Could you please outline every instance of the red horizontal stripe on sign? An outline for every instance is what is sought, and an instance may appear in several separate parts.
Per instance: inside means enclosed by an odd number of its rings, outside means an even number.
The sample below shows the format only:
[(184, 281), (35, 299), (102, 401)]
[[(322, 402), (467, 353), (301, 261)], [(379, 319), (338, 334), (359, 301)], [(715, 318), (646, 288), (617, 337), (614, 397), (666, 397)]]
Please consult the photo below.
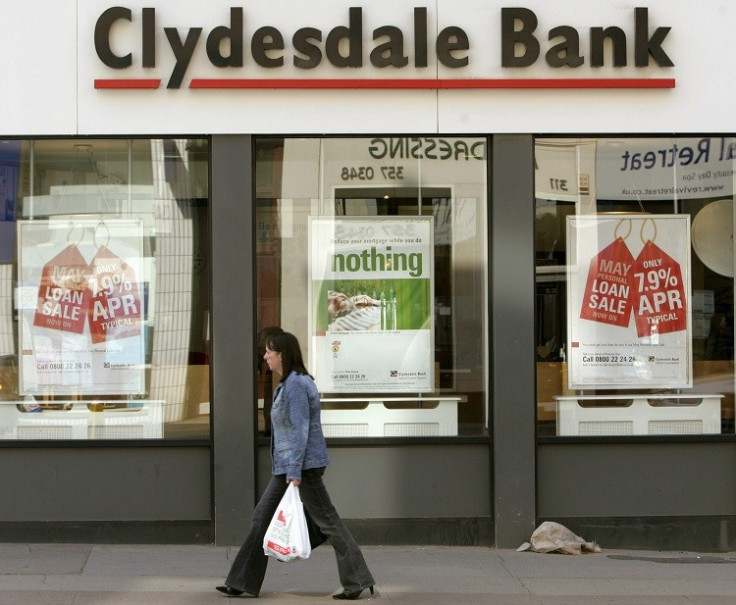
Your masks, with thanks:
[(572, 79), (566, 78), (530, 79), (216, 79), (196, 78), (191, 80), (190, 88), (195, 89), (434, 89), (605, 89), (659, 89), (675, 87), (675, 79), (664, 78), (660, 79)]
[(94, 83), (95, 89), (155, 89), (159, 88), (161, 81), (160, 79), (95, 79)]

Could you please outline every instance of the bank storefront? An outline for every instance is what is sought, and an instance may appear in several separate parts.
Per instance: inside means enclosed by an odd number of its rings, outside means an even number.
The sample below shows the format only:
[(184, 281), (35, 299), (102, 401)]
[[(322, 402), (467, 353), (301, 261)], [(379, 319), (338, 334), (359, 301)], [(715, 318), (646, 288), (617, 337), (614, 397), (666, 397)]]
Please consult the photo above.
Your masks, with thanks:
[[(513, 7), (462, 2), (407, 5), (318, 3), (303, 15), (288, 1), (242, 5), (82, 1), (12, 7), (16, 28), (3, 43), (16, 94), (3, 100), (0, 159), (4, 208), (0, 222), (0, 447), (4, 457), (1, 539), (239, 543), (270, 472), (268, 405), (273, 380), (261, 362), (259, 335), (272, 325), (295, 333), (322, 394), (322, 421), (333, 461), (326, 479), (341, 514), (362, 543), (522, 544), (542, 520), (557, 520), (604, 546), (731, 550), (736, 542), (733, 334), (733, 266), (734, 125), (722, 99), (731, 92), (723, 70), (696, 53), (703, 35), (727, 49), (717, 30), (736, 16), (684, 3), (654, 1), (643, 7), (569, 10), (562, 1)], [(55, 51), (18, 54), (22, 39), (76, 30)]]

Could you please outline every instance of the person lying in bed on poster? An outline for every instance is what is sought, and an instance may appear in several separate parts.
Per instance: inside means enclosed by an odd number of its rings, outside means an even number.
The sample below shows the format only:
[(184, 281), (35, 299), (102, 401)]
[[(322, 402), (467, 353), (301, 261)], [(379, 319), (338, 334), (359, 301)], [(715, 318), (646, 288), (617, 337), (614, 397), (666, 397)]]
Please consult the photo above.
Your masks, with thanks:
[(329, 321), (329, 330), (334, 331), (360, 331), (380, 329), (380, 301), (376, 300), (369, 295), (361, 294), (350, 297), (343, 293), (330, 290), (327, 297), (328, 301), (327, 309)]

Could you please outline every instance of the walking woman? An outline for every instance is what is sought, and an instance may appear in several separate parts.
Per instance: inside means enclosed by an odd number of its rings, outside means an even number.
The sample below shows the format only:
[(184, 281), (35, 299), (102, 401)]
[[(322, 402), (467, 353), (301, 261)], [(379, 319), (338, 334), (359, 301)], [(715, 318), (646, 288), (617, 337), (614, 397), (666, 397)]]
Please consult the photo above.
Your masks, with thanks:
[(330, 499), (322, 478), (329, 459), (320, 419), (321, 404), (318, 391), (313, 379), (305, 367), (298, 341), (292, 333), (282, 332), (268, 336), (264, 358), (271, 371), (279, 373), (282, 377), (275, 391), (271, 413), (272, 429), (271, 449), (273, 462), (272, 477), (264, 493), (255, 508), (250, 532), (235, 558), (224, 584), (215, 588), (228, 596), (258, 596), (264, 579), (269, 557), (264, 554), (262, 543), (269, 524), (290, 482), (297, 485), (307, 514), (330, 541), (335, 551), (342, 592), (332, 595), (336, 599), (357, 600), (367, 588), (373, 594), (374, 581), (358, 545), (338, 514)]

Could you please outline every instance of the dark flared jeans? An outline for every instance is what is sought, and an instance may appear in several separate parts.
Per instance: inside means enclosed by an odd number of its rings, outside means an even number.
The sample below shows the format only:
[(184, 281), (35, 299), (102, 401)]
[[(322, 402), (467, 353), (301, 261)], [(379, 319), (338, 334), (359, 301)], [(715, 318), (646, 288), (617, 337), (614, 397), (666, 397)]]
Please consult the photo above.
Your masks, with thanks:
[[(340, 582), (344, 589), (350, 592), (363, 589), (374, 584), (374, 580), (368, 568), (358, 545), (338, 514), (321, 479), (325, 468), (303, 470), (299, 491), (305, 510), (319, 529), (330, 541), (335, 551)], [(234, 588), (255, 595), (259, 595), (265, 575), (269, 557), (264, 554), (263, 540), (269, 524), (288, 485), (285, 475), (274, 475), (271, 479), (263, 495), (255, 508), (250, 532), (236, 556), (226, 579), (226, 584)]]

